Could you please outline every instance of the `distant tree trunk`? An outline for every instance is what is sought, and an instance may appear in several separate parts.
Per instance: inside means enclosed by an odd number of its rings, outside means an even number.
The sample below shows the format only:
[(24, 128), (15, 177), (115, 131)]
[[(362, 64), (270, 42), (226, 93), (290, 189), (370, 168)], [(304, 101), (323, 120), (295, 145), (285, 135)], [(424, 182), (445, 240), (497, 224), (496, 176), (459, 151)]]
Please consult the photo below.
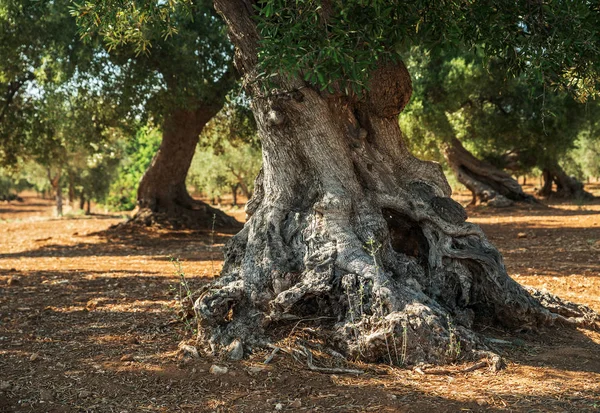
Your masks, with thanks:
[(232, 174), (236, 177), (239, 186), (242, 191), (243, 195), (249, 200), (251, 197), (251, 193), (246, 182), (245, 178), (243, 173), (240, 173), (236, 172), (235, 168), (230, 166), (229, 169)]
[(248, 187), (248, 185), (243, 181), (240, 182), (240, 187), (243, 195), (249, 200), (251, 198), (252, 194)]
[[(205, 289), (194, 305), (199, 318), (199, 340), (215, 351), (243, 347), (245, 351), (286, 335), (299, 320), (320, 326), (313, 333), (338, 351), (363, 360), (397, 364), (432, 363), (481, 356), (480, 350), (489, 348), (473, 328), (475, 319), (517, 327), (559, 324), (594, 324), (593, 311), (577, 305), (571, 314), (560, 303), (551, 309), (508, 276), (499, 252), (490, 244), (479, 227), (466, 221), (465, 209), (450, 198), (451, 190), (438, 163), (420, 161), (410, 154), (399, 127), (398, 116), (410, 98), (412, 87), (408, 71), (402, 63), (382, 63), (372, 75), (368, 90), (361, 98), (325, 92), (299, 78), (276, 78), (278, 93), (265, 98), (257, 66), (257, 51), (260, 43), (252, 8), (246, 0), (215, 0), (215, 6), (230, 27), (230, 37), (236, 45), (236, 61), (254, 98), (252, 105), (263, 147), (263, 168), (246, 209), (250, 217), (243, 229), (227, 245), (222, 276)], [(574, 318), (589, 313), (589, 321)]]
[(233, 198), (232, 202), (232, 206), (235, 207), (237, 206), (237, 193), (239, 186), (239, 184), (234, 184), (236, 185), (231, 185), (232, 198)]
[(86, 204), (86, 210), (85, 214), (88, 215), (92, 214), (91, 213), (91, 203), (90, 199), (87, 199)]
[(59, 184), (56, 190), (56, 208), (57, 216), (62, 216), (63, 214), (63, 197), (62, 188)]
[(497, 207), (505, 207), (513, 204), (514, 201), (519, 202), (536, 202), (533, 197), (524, 193), (520, 184), (511, 176), (505, 172), (484, 161), (478, 159), (466, 149), (458, 139), (453, 137), (449, 143), (444, 146), (444, 155), (448, 163), (455, 174), (459, 182), (466, 186), (472, 192), (472, 198), (471, 205), (482, 204)]
[(84, 209), (85, 205), (86, 197), (85, 199), (85, 194), (83, 191), (80, 195), (79, 204), (79, 209), (82, 210)]
[(186, 177), (194, 155), (200, 132), (208, 121), (217, 113), (221, 106), (211, 107), (202, 107), (196, 110), (178, 109), (167, 115), (163, 123), (163, 137), (160, 147), (151, 164), (140, 182), (138, 190), (138, 202), (139, 210), (132, 222), (141, 222), (146, 225), (156, 224), (171, 226), (177, 228), (210, 228), (214, 222), (216, 227), (233, 227), (241, 225), (235, 219), (216, 209), (212, 208), (203, 202), (193, 199), (189, 194), (186, 187)]
[(75, 197), (75, 188), (74, 177), (71, 171), (68, 174), (68, 199), (69, 205), (72, 207), (74, 205)]
[[(538, 195), (546, 197), (553, 197), (565, 199), (578, 199), (589, 200), (594, 199), (594, 195), (584, 190), (584, 184), (574, 177), (568, 175), (556, 161), (555, 163), (551, 163), (542, 170), (542, 174), (543, 184), (542, 188), (538, 191)], [(553, 183), (556, 184), (556, 191), (553, 191)]]
[(537, 193), (540, 196), (546, 197), (550, 197), (552, 195), (553, 191), (552, 189), (553, 185), (553, 179), (550, 172), (547, 168), (542, 169), (542, 174), (540, 179), (542, 185), (540, 189)]
[(56, 206), (56, 215), (60, 217), (63, 215), (63, 200), (62, 187), (60, 183), (61, 176), (61, 172), (60, 168), (55, 175), (52, 175), (51, 169), (47, 167), (47, 174), (52, 188), (55, 196)]

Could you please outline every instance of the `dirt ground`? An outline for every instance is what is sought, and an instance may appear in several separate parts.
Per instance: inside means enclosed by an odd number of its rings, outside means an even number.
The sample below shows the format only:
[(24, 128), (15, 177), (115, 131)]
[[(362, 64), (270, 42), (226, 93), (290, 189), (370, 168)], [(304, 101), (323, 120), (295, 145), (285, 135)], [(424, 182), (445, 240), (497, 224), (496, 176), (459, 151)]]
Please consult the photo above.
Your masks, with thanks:
[[(179, 278), (170, 257), (178, 257), (193, 289), (217, 275), (222, 263), (222, 248), (230, 234), (221, 233), (153, 230), (112, 236), (102, 232), (124, 218), (100, 215), (53, 219), (51, 202), (26, 196), (25, 202), (0, 204), (0, 412), (339, 412), (600, 412), (600, 332), (552, 329), (536, 333), (519, 333), (488, 328), (481, 334), (505, 341), (498, 349), (507, 361), (507, 369), (495, 374), (483, 369), (462, 374), (460, 366), (451, 366), (434, 374), (422, 374), (422, 370), (364, 366), (364, 375), (334, 375), (308, 371), (307, 366), (279, 353), (269, 365), (262, 364), (268, 352), (254, 354), (248, 361), (230, 362), (202, 355), (198, 358), (184, 358), (177, 345), (184, 340), (191, 344), (192, 333), (176, 316)], [(471, 221), (479, 223), (504, 256), (509, 273), (523, 284), (540, 288), (600, 310), (600, 200), (587, 204), (554, 204), (548, 208), (470, 209)], [(209, 369), (214, 365), (229, 368), (226, 374), (212, 374)], [(237, 209), (233, 214), (241, 220), (244, 213)], [(459, 194), (457, 200), (468, 201), (466, 194)], [(599, 184), (590, 189), (600, 196)]]

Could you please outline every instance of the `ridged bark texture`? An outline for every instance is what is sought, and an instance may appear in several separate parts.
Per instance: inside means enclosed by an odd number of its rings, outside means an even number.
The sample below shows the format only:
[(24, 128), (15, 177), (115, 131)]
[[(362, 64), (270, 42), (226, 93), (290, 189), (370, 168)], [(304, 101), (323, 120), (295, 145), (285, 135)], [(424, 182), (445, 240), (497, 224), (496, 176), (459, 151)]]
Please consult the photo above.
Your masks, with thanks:
[[(386, 64), (373, 73), (368, 94), (361, 99), (320, 92), (301, 81), (277, 79), (281, 88), (272, 96), (259, 96), (259, 82), (248, 82), (253, 88), (253, 109), (262, 139), (264, 167), (258, 178), (254, 198), (246, 205), (250, 218), (242, 231), (229, 242), (222, 276), (206, 288), (194, 305), (200, 317), (199, 339), (217, 352), (240, 340), (246, 352), (275, 338), (275, 331), (290, 331), (299, 320), (327, 319), (328, 343), (350, 357), (405, 365), (421, 362), (437, 363), (476, 356), (486, 345), (473, 330), (474, 319), (481, 318), (514, 327), (548, 325), (568, 318), (550, 311), (507, 275), (501, 257), (476, 225), (466, 222), (466, 211), (450, 197), (450, 188), (438, 164), (418, 160), (408, 152), (396, 119), (411, 95), (411, 79), (403, 64)], [(214, 2), (230, 27), (231, 37), (237, 47), (236, 64), (251, 81), (255, 74), (257, 35), (250, 4), (242, 0), (218, 0)]]
[(495, 207), (504, 207), (512, 205), (515, 202), (523, 202), (532, 203), (536, 201), (532, 196), (524, 193), (520, 184), (511, 176), (505, 172), (484, 161), (478, 159), (465, 148), (457, 138), (452, 138), (450, 142), (445, 145), (443, 152), (446, 159), (454, 173), (458, 181), (467, 187), (472, 194), (472, 198), (471, 205), (482, 204)]

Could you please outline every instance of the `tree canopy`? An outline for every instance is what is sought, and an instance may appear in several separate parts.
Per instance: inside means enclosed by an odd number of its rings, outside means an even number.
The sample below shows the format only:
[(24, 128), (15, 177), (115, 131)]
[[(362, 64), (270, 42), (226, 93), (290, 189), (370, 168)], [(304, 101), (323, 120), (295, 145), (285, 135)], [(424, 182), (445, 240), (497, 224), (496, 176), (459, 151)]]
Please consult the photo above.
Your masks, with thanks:
[(456, 47), (482, 50), (486, 56), (501, 57), (505, 70), (514, 74), (525, 72), (549, 84), (572, 90), (583, 97), (597, 92), (600, 67), (597, 57), (600, 45), (600, 5), (597, 1), (575, 2), (553, 1), (548, 2), (472, 0), (466, 1), (437, 1), (423, 0), (410, 2), (381, 0), (319, 1), (305, 0), (292, 3), (281, 0), (258, 1), (261, 41), (260, 59), (265, 74), (284, 73), (302, 77), (324, 88), (332, 88), (338, 81), (356, 91), (367, 87), (369, 75), (381, 61), (401, 59), (411, 46), (418, 45), (427, 49), (450, 49)]
[(211, 1), (193, 1), (146, 2), (112, 0), (108, 1), (97, 1), (75, 2), (71, 12), (77, 19), (82, 39), (89, 41), (100, 38), (104, 43), (113, 63), (117, 65), (124, 74), (122, 89), (123, 95), (133, 109), (143, 104), (145, 115), (154, 117), (159, 123), (163, 116), (177, 108), (187, 108), (192, 109), (198, 105), (221, 101), (234, 84), (235, 76), (232, 66), (232, 48), (226, 37), (224, 26), (214, 10)]

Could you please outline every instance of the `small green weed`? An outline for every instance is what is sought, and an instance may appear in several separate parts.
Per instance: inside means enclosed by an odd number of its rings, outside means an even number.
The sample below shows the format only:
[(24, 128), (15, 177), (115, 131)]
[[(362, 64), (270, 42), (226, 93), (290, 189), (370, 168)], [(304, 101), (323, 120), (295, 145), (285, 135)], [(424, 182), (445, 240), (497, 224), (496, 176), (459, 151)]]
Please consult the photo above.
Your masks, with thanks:
[(177, 314), (180, 319), (184, 324), (186, 328), (191, 334), (196, 335), (199, 316), (198, 312), (194, 306), (195, 298), (194, 294), (185, 275), (182, 265), (179, 259), (174, 257), (169, 257), (169, 258), (175, 269), (175, 275), (179, 278), (178, 287), (171, 286), (171, 290), (175, 293), (176, 300), (178, 305)]

